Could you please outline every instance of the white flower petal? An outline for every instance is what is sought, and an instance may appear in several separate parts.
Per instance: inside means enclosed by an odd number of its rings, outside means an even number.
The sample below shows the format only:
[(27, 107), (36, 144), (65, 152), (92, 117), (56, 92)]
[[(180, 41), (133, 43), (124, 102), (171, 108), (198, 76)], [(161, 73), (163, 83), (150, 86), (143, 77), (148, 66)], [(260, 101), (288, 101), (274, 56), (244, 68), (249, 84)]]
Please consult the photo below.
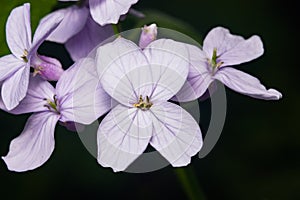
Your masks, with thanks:
[(153, 130), (153, 135), (149, 143), (164, 157), (175, 167), (185, 166), (190, 163), (191, 157), (195, 155), (201, 148), (203, 143), (202, 138), (200, 127), (190, 114), (179, 106), (168, 102), (165, 102), (158, 105), (153, 105), (150, 110), (152, 114)]
[(146, 76), (151, 76), (151, 80), (154, 86), (149, 97), (153, 102), (158, 101), (164, 101), (168, 100), (178, 92), (184, 84), (186, 80), (189, 70), (189, 53), (187, 48), (185, 44), (168, 39), (160, 39), (154, 41), (147, 46), (143, 51), (147, 58), (150, 64), (150, 74)]
[(26, 95), (28, 87), (30, 70), (29, 66), (27, 65), (22, 67), (11, 76), (4, 81), (2, 87), (1, 93), (2, 99), (5, 105), (8, 110), (11, 110), (16, 107), (19, 103)]
[(57, 84), (56, 89), (59, 100), (60, 106), (60, 111), (62, 115), (61, 121), (73, 121), (78, 123), (89, 124), (96, 120), (98, 118), (105, 113), (111, 108), (111, 99), (109, 95), (104, 91), (99, 81), (95, 66), (94, 60), (90, 58), (84, 58), (75, 63), (74, 65), (64, 72)]
[(104, 25), (112, 23), (114, 24), (118, 23), (120, 16), (127, 13), (132, 4), (134, 4), (139, 0), (90, 0), (89, 2), (91, 15), (96, 22), (103, 26)]
[(21, 60), (16, 58), (14, 55), (10, 54), (11, 55), (4, 56), (0, 58), (0, 81), (2, 81), (14, 74), (17, 70), (26, 65), (26, 63), (25, 62)]
[(98, 132), (97, 138), (98, 150), (98, 163), (105, 167), (111, 167), (115, 171), (122, 171), (126, 169), (139, 155), (143, 153), (147, 146), (149, 142), (150, 138), (152, 134), (152, 127), (151, 118), (148, 116), (152, 113), (147, 112), (134, 108), (128, 108), (122, 105), (119, 105), (114, 108), (108, 114), (102, 121), (99, 127)]
[(55, 30), (51, 33), (47, 39), (47, 40), (59, 43), (64, 43), (68, 41), (69, 39), (82, 30), (85, 24), (89, 15), (89, 11), (88, 8), (84, 7), (79, 7), (75, 5), (76, 6), (71, 6), (65, 9), (61, 9), (54, 12), (46, 16), (47, 18), (51, 15), (57, 15), (57, 12), (58, 13), (65, 16), (64, 17), (62, 21)]
[(39, 47), (47, 38), (58, 26), (63, 19), (63, 14), (58, 12), (56, 12), (43, 18), (39, 23), (34, 34), (32, 45), (30, 49), (29, 50), (29, 54), (32, 55), (32, 54), (36, 54)]
[[(149, 71), (150, 68), (146, 58), (139, 47), (132, 42), (123, 38), (118, 38), (112, 42), (98, 48), (97, 52), (96, 61), (96, 65), (100, 80), (105, 91), (112, 97), (119, 102), (127, 106), (131, 106), (139, 98), (138, 94), (134, 93), (135, 89), (135, 85), (133, 85), (133, 81), (136, 85), (141, 86), (142, 81), (148, 81), (150, 72)], [(141, 68), (145, 69), (142, 74), (138, 74), (141, 72)]]
[(21, 57), (24, 56), (24, 51), (26, 50), (28, 51), (31, 45), (31, 37), (30, 16), (30, 5), (31, 4), (27, 3), (22, 6), (20, 6), (12, 10), (7, 20), (6, 27), (6, 37), (7, 43), (11, 51), (15, 56), (21, 60)]
[(31, 170), (36, 168), (42, 165), (48, 160), (54, 149), (54, 129), (59, 117), (60, 116), (50, 112), (42, 112), (34, 114), (29, 118), (21, 135), (16, 138), (12, 141), (10, 145), (9, 152), (3, 159), (7, 165), (9, 170), (14, 171), (21, 172)]
[(55, 94), (55, 90), (51, 84), (47, 81), (46, 81), (39, 76), (32, 77), (32, 75), (29, 80), (29, 84), (26, 96), (25, 97), (16, 108), (7, 112), (14, 114), (19, 114), (37, 112), (46, 111), (49, 109), (44, 106), (48, 103), (45, 99), (53, 100)]
[(265, 86), (262, 85), (258, 79), (248, 74), (230, 67), (225, 67), (221, 69), (215, 74), (214, 78), (220, 81), (228, 87), (237, 92), (250, 96), (254, 98), (269, 100), (277, 100), (281, 98), (282, 98), (282, 94), (276, 90), (274, 89), (269, 89), (267, 90)]
[(213, 81), (212, 76), (212, 70), (208, 68), (210, 67), (207, 63), (207, 59), (205, 54), (200, 48), (193, 45), (186, 45), (187, 48), (189, 53), (189, 71), (187, 79), (184, 84), (180, 90), (172, 99), (176, 101), (182, 102), (186, 102), (195, 100), (202, 96), (208, 88), (212, 81)]

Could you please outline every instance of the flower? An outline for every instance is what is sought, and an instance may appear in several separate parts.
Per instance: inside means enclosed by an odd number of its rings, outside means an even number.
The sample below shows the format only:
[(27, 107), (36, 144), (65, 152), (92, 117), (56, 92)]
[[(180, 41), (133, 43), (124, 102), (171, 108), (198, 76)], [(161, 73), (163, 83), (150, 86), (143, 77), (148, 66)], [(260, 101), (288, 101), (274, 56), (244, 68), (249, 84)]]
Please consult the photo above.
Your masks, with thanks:
[[(12, 54), (0, 58), (0, 81), (3, 81), (1, 94), (4, 103), (7, 109), (10, 110), (16, 107), (25, 96), (27, 91), (30, 71), (30, 67), (35, 68), (35, 74), (41, 74), (43, 78), (49, 79), (51, 80), (59, 78), (63, 70), (60, 65), (59, 61), (53, 59), (49, 62), (47, 57), (38, 55), (37, 50), (41, 44), (58, 25), (62, 19), (62, 15), (54, 15), (41, 21), (36, 30), (32, 41), (31, 37), (30, 16), (30, 4), (27, 3), (22, 6), (13, 9), (8, 18), (6, 26), (6, 35), (7, 43)], [(50, 75), (55, 73), (55, 77)]]
[(152, 24), (148, 26), (145, 25), (142, 29), (142, 32), (140, 36), (139, 45), (139, 47), (143, 49), (147, 47), (145, 46), (148, 46), (152, 41), (156, 40), (157, 36), (157, 26), (156, 24)]
[(84, 5), (81, 6), (75, 5), (67, 8), (58, 10), (48, 15), (47, 17), (59, 14), (63, 14), (64, 18), (58, 27), (52, 33), (47, 39), (47, 40), (59, 43), (64, 43), (67, 50), (70, 54), (71, 58), (75, 61), (87, 56), (97, 45), (114, 34), (112, 26), (110, 25), (101, 26), (96, 23), (92, 18), (87, 7)]
[[(9, 153), (3, 159), (7, 165), (9, 170), (20, 172), (34, 169), (40, 166), (48, 160), (54, 149), (54, 129), (58, 121), (67, 124), (74, 122), (84, 124), (90, 124), (100, 116), (110, 109), (110, 97), (106, 94), (98, 83), (98, 77), (95, 75), (94, 60), (86, 58), (81, 60), (65, 71), (57, 83), (56, 89), (48, 82), (37, 76), (30, 78), (28, 91), (26, 97), (21, 101), (19, 106), (9, 112), (13, 114), (33, 113), (29, 118), (22, 133), (12, 141), (9, 148)], [(3, 104), (0, 100), (0, 106), (3, 110)]]
[(250, 75), (228, 66), (239, 64), (250, 61), (262, 55), (264, 51), (261, 39), (257, 36), (253, 36), (246, 40), (240, 36), (230, 34), (229, 30), (218, 26), (210, 31), (204, 40), (202, 49), (192, 45), (188, 45), (191, 63), (190, 70), (186, 83), (178, 93), (176, 97), (177, 101), (190, 101), (198, 98), (202, 96), (209, 86), (211, 84), (216, 80), (218, 80), (230, 88), (235, 91), (255, 98), (269, 100), (277, 100), (283, 97), (281, 93), (274, 89), (267, 89), (262, 85), (258, 79)]
[(197, 123), (190, 114), (179, 106), (167, 101), (174, 96), (184, 83), (188, 74), (188, 69), (187, 50), (184, 44), (172, 40), (164, 39), (157, 40), (151, 43), (143, 50), (132, 42), (123, 38), (119, 37), (115, 41), (99, 47), (97, 51), (96, 62), (97, 69), (103, 88), (118, 104), (108, 113), (99, 126), (97, 135), (98, 153), (97, 162), (105, 167), (110, 167), (115, 171), (121, 171), (126, 169), (138, 156), (144, 152), (148, 144), (152, 146), (175, 167), (184, 166), (190, 162), (191, 156), (195, 155), (200, 149), (202, 145), (202, 138), (200, 129)]
[[(90, 12), (92, 17), (99, 25), (103, 26), (107, 24), (117, 24), (121, 15), (123, 15), (127, 13), (132, 5), (138, 2), (138, 0), (89, 0), (89, 4)], [(58, 0), (61, 1), (79, 1), (77, 0)]]

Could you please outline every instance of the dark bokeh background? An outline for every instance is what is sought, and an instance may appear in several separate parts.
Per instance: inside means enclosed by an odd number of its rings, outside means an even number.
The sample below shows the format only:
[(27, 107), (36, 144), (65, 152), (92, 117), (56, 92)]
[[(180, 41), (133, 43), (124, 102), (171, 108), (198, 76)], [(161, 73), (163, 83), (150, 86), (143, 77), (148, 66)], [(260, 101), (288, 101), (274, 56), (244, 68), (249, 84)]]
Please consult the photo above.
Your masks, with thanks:
[[(194, 158), (187, 170), (193, 172), (207, 199), (256, 199), (267, 200), (300, 199), (300, 138), (298, 117), (300, 97), (299, 90), (298, 32), (299, 22), (297, 20), (299, 7), (289, 1), (254, 0), (250, 1), (242, 0), (216, 0), (212, 1), (196, 0), (175, 0), (171, 1), (153, 0), (141, 0), (134, 8), (142, 10), (154, 9), (181, 20), (181, 23), (174, 21), (163, 26), (172, 27), (189, 34), (196, 39), (205, 36), (210, 29), (219, 25), (227, 27), (234, 33), (248, 37), (254, 34), (258, 34), (262, 37), (265, 47), (265, 54), (260, 58), (248, 64), (243, 64), (239, 68), (259, 78), (266, 86), (278, 88), (283, 94), (283, 99), (276, 102), (257, 100), (227, 90), (228, 108), (226, 123), (221, 138), (211, 153), (203, 159)], [(88, 152), (82, 144), (77, 134), (65, 131), (64, 127), (56, 126), (56, 148), (49, 161), (40, 168), (26, 173), (16, 173), (8, 171), (4, 162), (0, 160), (0, 199), (49, 199), (60, 198), (135, 199), (184, 199), (188, 197), (173, 168), (168, 167), (156, 172), (143, 174), (114, 173), (109, 169), (105, 169), (99, 166), (96, 161)], [(0, 156), (7, 154), (10, 141), (17, 136), (22, 130), (28, 115), (15, 117), (0, 111)], [(8, 53), (5, 38), (5, 22), (10, 10), (24, 1), (1, 0), (0, 25), (0, 57)], [(56, 5), (56, 1), (32, 1), (33, 26), (36, 27), (38, 19), (48, 12)], [(177, 24), (184, 23), (190, 24), (187, 29)], [(63, 48), (59, 46), (51, 46), (59, 49), (63, 54)], [(65, 56), (60, 54), (60, 59)], [(70, 62), (65, 59), (64, 63)], [(48, 47), (43, 46), (42, 50)]]

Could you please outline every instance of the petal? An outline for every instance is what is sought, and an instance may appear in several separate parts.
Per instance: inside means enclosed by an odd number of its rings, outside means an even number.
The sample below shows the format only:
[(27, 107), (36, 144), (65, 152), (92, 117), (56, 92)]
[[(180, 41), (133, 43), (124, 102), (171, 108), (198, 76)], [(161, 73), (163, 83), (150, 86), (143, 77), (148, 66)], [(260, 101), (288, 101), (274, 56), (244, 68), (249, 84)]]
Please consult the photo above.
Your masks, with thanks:
[(29, 56), (36, 53), (39, 47), (48, 37), (58, 26), (63, 19), (63, 14), (59, 12), (54, 12), (54, 13), (43, 18), (39, 23), (34, 35), (32, 45), (29, 54)]
[(92, 75), (87, 72), (89, 72), (93, 73), (94, 67), (94, 63), (92, 59), (90, 58), (86, 58), (80, 60), (76, 62), (70, 67), (65, 71), (63, 73), (56, 86), (57, 95), (61, 97), (66, 96), (79, 88), (88, 80), (98, 75), (95, 71), (93, 76), (89, 76)]
[[(7, 111), (7, 108), (5, 106), (3, 101), (1, 97), (0, 98), (0, 109), (6, 111)], [(0, 91), (1, 93), (1, 89), (0, 87)], [(1, 81), (0, 83), (1, 85)]]
[(58, 10), (52, 13), (45, 17), (49, 17), (49, 15), (56, 15), (59, 13), (63, 15), (64, 15), (64, 17), (62, 21), (59, 25), (50, 35), (47, 39), (47, 40), (59, 43), (64, 43), (73, 36), (82, 30), (84, 26), (89, 15), (89, 11), (87, 7), (79, 7), (75, 5), (67, 8)]
[(11, 143), (9, 148), (9, 152), (3, 159), (7, 165), (9, 170), (14, 171), (21, 172), (34, 169), (41, 166), (43, 164), (48, 160), (54, 149), (54, 132), (55, 126), (59, 118), (59, 115), (56, 115), (50, 112), (40, 112), (32, 115), (28, 120), (26, 124), (24, 129), (19, 137), (15, 138)]
[(99, 82), (99, 79), (96, 70), (94, 60), (90, 58), (86, 58), (80, 60), (67, 70), (63, 74), (59, 81), (58, 81), (56, 89), (59, 100), (62, 117), (61, 121), (73, 121), (79, 123), (86, 124), (90, 124), (102, 115), (108, 111), (111, 107), (111, 99), (109, 95), (105, 92)]
[(164, 101), (168, 100), (173, 96), (181, 89), (185, 82), (189, 71), (189, 59), (188, 50), (184, 43), (176, 42), (172, 40), (166, 39), (160, 39), (154, 41), (147, 46), (143, 51), (149, 61), (151, 65), (150, 69), (151, 71), (149, 75), (146, 74), (145, 76), (151, 76), (151, 80), (154, 86), (149, 97), (153, 102), (158, 101)]
[(31, 37), (30, 16), (30, 3), (26, 3), (22, 6), (20, 6), (12, 10), (7, 20), (6, 27), (6, 29), (7, 43), (11, 51), (17, 58), (21, 59), (21, 58), (24, 54), (24, 50), (29, 50), (31, 43)]
[(173, 167), (185, 166), (190, 163), (191, 157), (195, 155), (201, 148), (203, 143), (202, 138), (201, 131), (199, 126), (192, 116), (186, 111), (179, 106), (168, 102), (164, 102), (159, 105), (153, 105), (150, 110), (152, 114), (153, 130), (153, 135), (151, 139), (150, 144), (164, 157), (171, 163)]
[(253, 36), (246, 40), (242, 36), (232, 35), (229, 30), (221, 27), (218, 27), (211, 30), (206, 37), (204, 41), (203, 49), (207, 54), (210, 59), (213, 54), (214, 47), (217, 49), (218, 62), (223, 62), (222, 66), (235, 65), (250, 61), (262, 55), (264, 51), (262, 42), (259, 36)]
[(110, 111), (106, 117), (102, 121), (99, 127), (97, 135), (98, 153), (98, 163), (104, 167), (111, 167), (115, 171), (122, 171), (126, 169), (139, 155), (143, 153), (147, 146), (151, 137), (152, 133), (152, 124), (150, 118), (150, 112), (145, 112), (141, 110), (134, 108), (128, 108), (122, 105), (118, 105)]
[(268, 89), (268, 90), (262, 85), (258, 79), (250, 75), (243, 72), (230, 67), (220, 69), (215, 75), (214, 78), (220, 81), (228, 87), (237, 92), (250, 96), (254, 98), (269, 100), (277, 100), (281, 98), (282, 94), (276, 90), (272, 89)]
[(212, 73), (207, 64), (207, 60), (205, 54), (200, 48), (193, 45), (186, 45), (187, 48), (189, 53), (189, 61), (190, 59), (189, 67), (189, 71), (187, 79), (184, 84), (180, 90), (172, 99), (176, 101), (183, 102), (193, 101), (193, 100), (197, 99), (203, 95), (213, 81), (211, 74)]
[[(135, 93), (135, 87), (132, 82), (134, 82), (139, 86), (143, 79), (149, 80), (149, 71), (150, 67), (146, 58), (138, 46), (132, 42), (123, 38), (118, 38), (112, 42), (99, 47), (97, 51), (96, 60), (96, 65), (97, 71), (99, 75), (101, 83), (105, 91), (112, 97), (119, 102), (125, 105), (130, 106), (138, 99), (138, 94)], [(146, 72), (144, 71), (143, 77), (138, 76), (140, 71), (142, 67), (146, 68)]]
[(134, 43), (131, 41), (121, 37), (118, 37), (112, 42), (103, 45), (98, 47), (96, 57), (96, 61), (97, 71), (99, 75), (99, 77), (102, 77), (104, 72), (106, 73), (110, 68), (120, 68), (123, 72), (128, 72), (140, 65), (147, 65), (148, 63), (147, 59), (143, 54), (142, 50)]
[(17, 70), (26, 65), (24, 62), (16, 58), (14, 55), (10, 54), (11, 55), (4, 56), (0, 58), (0, 81), (2, 81), (4, 80), (15, 73)]
[(3, 101), (5, 105), (8, 110), (11, 110), (16, 107), (19, 103), (26, 95), (28, 87), (30, 69), (27, 63), (27, 66), (25, 66), (21, 68), (17, 71), (10, 77), (6, 79), (3, 83), (1, 93)]
[(104, 25), (112, 23), (114, 24), (118, 23), (118, 21), (121, 15), (126, 14), (131, 6), (131, 5), (135, 4), (139, 0), (125, 0), (127, 1), (121, 0), (90, 0), (89, 2), (91, 15), (95, 21), (101, 25)]
[(106, 39), (113, 35), (114, 35), (114, 33), (111, 25), (101, 26), (94, 22), (94, 20), (90, 17), (88, 17), (88, 18), (85, 25), (80, 32), (75, 35), (73, 36), (75, 37), (70, 38), (65, 45), (67, 49), (70, 54), (71, 58), (75, 61), (79, 60), (81, 58), (85, 57), (97, 46)]
[(47, 81), (46, 81), (39, 76), (35, 76), (35, 77), (31, 76), (29, 80), (29, 84), (26, 96), (25, 97), (20, 103), (17, 107), (10, 111), (8, 113), (17, 114), (29, 113), (33, 112), (48, 111), (48, 109), (44, 105), (48, 104), (47, 103), (45, 99), (49, 99), (53, 100), (53, 96), (55, 95), (55, 90), (51, 84)]

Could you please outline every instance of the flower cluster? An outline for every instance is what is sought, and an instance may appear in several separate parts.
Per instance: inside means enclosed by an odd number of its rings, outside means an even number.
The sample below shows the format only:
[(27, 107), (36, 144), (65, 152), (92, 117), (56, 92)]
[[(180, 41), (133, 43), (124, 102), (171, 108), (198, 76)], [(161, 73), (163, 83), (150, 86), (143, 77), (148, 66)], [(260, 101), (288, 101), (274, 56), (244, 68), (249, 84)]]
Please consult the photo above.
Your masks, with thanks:
[[(3, 158), (9, 170), (21, 172), (34, 169), (45, 163), (50, 157), (55, 145), (54, 134), (57, 121), (69, 129), (74, 129), (74, 124), (90, 124), (105, 114), (99, 126), (97, 134), (97, 162), (104, 167), (110, 167), (115, 171), (123, 171), (146, 150), (149, 144), (155, 149), (174, 167), (184, 166), (190, 163), (191, 157), (201, 150), (203, 142), (200, 126), (191, 115), (176, 103), (192, 101), (200, 98), (215, 81), (219, 81), (236, 92), (252, 97), (267, 100), (278, 100), (283, 96), (276, 89), (266, 89), (257, 78), (231, 67), (258, 58), (264, 51), (261, 39), (257, 35), (247, 39), (232, 34), (226, 29), (222, 27), (213, 28), (203, 40), (203, 48), (166, 38), (157, 39), (158, 29), (156, 23), (142, 28), (138, 44), (121, 36), (99, 45), (102, 41), (114, 35), (112, 24), (117, 24), (121, 17), (129, 12), (138, 13), (129, 7), (139, 0), (86, 0), (49, 14), (41, 20), (31, 40), (30, 4), (25, 4), (12, 10), (6, 25), (7, 43), (12, 54), (0, 58), (0, 82), (1, 86), (0, 109), (13, 114), (33, 113), (29, 118), (22, 133), (11, 142), (8, 154)], [(63, 43), (74, 61), (73, 65), (64, 70), (57, 59), (41, 55), (36, 51), (45, 40)], [(94, 56), (87, 56), (94, 49)]]

